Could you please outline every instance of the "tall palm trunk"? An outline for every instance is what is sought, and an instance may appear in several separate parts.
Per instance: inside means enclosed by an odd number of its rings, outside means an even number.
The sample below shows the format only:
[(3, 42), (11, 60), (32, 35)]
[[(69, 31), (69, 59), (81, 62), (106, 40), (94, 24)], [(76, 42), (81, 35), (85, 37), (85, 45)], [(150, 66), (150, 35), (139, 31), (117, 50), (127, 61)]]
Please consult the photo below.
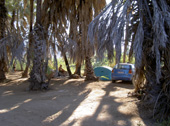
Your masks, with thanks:
[(46, 78), (45, 75), (45, 71), (44, 56), (45, 58), (44, 49), (46, 47), (44, 47), (46, 43), (45, 41), (44, 34), (44, 29), (42, 25), (41, 24), (41, 2), (42, 2), (41, 0), (37, 0), (37, 6), (36, 21), (34, 38), (34, 55), (33, 66), (32, 70), (30, 74), (30, 82), (31, 82), (30, 86), (30, 90), (36, 90), (45, 88), (45, 90), (48, 86), (48, 83), (45, 83)]
[(88, 56), (86, 56), (85, 61), (86, 72), (86, 76), (85, 80), (91, 80), (95, 81), (99, 79), (95, 76), (93, 68), (91, 62), (91, 58)]
[[(94, 72), (91, 62), (91, 52), (89, 51), (92, 51), (88, 48), (90, 48), (90, 43), (91, 42), (87, 41), (87, 37), (88, 25), (91, 21), (92, 19), (92, 9), (90, 5), (91, 5), (91, 2), (86, 0), (87, 1), (82, 1), (80, 5), (81, 7), (81, 13), (80, 20), (81, 24), (82, 36), (82, 42), (84, 45), (83, 44), (84, 48), (85, 59), (86, 73), (85, 71), (86, 75), (86, 76), (85, 80), (97, 80), (97, 78), (94, 74)], [(85, 10), (87, 11), (84, 11)]]
[(12, 15), (11, 25), (11, 29), (12, 31), (14, 27), (15, 15), (15, 10), (13, 10)]
[[(5, 32), (5, 23), (7, 16), (7, 10), (5, 6), (5, 0), (0, 0), (0, 40), (4, 38), (5, 34), (4, 30)], [(4, 57), (2, 56), (0, 59), (0, 81), (2, 81), (6, 79), (5, 72), (4, 68), (5, 68), (6, 65)]]
[(28, 70), (30, 65), (30, 61), (32, 52), (32, 32), (31, 34), (32, 30), (33, 18), (33, 4), (34, 0), (30, 0), (30, 28), (29, 41), (29, 48), (27, 54), (27, 62), (25, 70), (22, 75), (23, 79), (24, 77), (28, 77)]
[(126, 26), (126, 33), (125, 37), (124, 50), (123, 59), (123, 63), (127, 62), (126, 61), (126, 56), (128, 43), (128, 36), (129, 38), (128, 31), (128, 27), (129, 23), (127, 21)]
[(54, 38), (54, 43), (53, 41), (52, 46), (54, 53), (54, 58), (55, 70), (54, 77), (57, 77), (58, 75), (58, 71), (59, 73), (58, 68), (58, 62), (56, 54), (56, 50), (55, 41), (55, 34), (53, 38)]
[(74, 74), (76, 74), (80, 76), (81, 76), (81, 65), (78, 61), (76, 64), (76, 68)]
[(4, 67), (5, 65), (5, 61), (6, 60), (2, 59), (0, 61), (0, 81), (2, 81), (6, 79)]
[(56, 54), (54, 54), (54, 58), (55, 66), (56, 69), (55, 70), (54, 77), (57, 77), (58, 75), (58, 71), (59, 73), (58, 68), (58, 62)]

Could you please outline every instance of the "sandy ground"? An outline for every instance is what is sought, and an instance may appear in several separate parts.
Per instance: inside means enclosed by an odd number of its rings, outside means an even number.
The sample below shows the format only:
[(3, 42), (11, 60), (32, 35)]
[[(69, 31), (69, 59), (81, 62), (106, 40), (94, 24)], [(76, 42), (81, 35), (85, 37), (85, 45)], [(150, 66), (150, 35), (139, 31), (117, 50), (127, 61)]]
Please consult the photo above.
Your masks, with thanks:
[(108, 81), (102, 82), (103, 81), (95, 82), (86, 82), (82, 79), (71, 79), (63, 78), (53, 79), (51, 82), (50, 90), (46, 91), (34, 91), (28, 92), (27, 90), (29, 83), (26, 79), (21, 79), (21, 72), (15, 72), (15, 73), (8, 75), (8, 79), (12, 79), (12, 81), (0, 84), (0, 126), (155, 126), (154, 122), (150, 119), (149, 119), (147, 114), (138, 109), (138, 99), (131, 97), (127, 97), (127, 93), (133, 90), (133, 84), (123, 82), (119, 83), (112, 83)]

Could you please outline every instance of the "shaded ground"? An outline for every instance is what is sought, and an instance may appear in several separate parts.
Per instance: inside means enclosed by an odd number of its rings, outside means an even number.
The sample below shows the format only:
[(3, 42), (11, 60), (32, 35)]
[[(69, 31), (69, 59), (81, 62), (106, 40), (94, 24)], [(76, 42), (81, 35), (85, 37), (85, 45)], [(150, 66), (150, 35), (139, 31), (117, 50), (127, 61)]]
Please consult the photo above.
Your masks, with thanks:
[(136, 104), (139, 101), (135, 98), (127, 97), (127, 93), (133, 90), (132, 84), (126, 83), (121, 83), (101, 82), (86, 82), (82, 79), (69, 79), (63, 78), (53, 79), (51, 82), (51, 89), (47, 91), (39, 91), (31, 92), (25, 91), (30, 83), (25, 79), (20, 79), (21, 73), (17, 72), (13, 74), (8, 75), (8, 78), (14, 80), (7, 83), (0, 83), (0, 126), (155, 126), (151, 119), (149, 119), (146, 113), (141, 114)]

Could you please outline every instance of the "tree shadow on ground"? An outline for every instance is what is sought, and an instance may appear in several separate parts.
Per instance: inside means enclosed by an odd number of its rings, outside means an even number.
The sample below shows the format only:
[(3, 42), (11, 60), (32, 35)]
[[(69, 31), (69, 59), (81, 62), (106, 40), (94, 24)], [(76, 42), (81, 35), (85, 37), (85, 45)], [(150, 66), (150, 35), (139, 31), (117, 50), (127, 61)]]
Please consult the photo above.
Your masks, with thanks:
[(88, 96), (91, 91), (90, 89), (86, 89), (86, 87), (88, 84), (88, 82), (82, 83), (82, 81), (78, 81), (73, 79), (69, 80), (66, 80), (63, 84), (62, 81), (58, 81), (57, 83), (59, 83), (58, 86), (53, 85), (51, 88), (52, 90), (56, 89), (58, 90), (57, 92), (59, 93), (55, 93), (55, 94), (52, 99), (53, 100), (53, 104), (57, 105), (55, 107), (54, 105), (53, 111), (52, 111), (45, 117), (43, 121), (42, 120), (43, 125), (61, 125), (71, 117), (71, 116), (74, 112), (79, 106)]
[(18, 81), (16, 82), (10, 81), (10, 83), (5, 83), (1, 85), (0, 86), (0, 92), (1, 90), (0, 97), (0, 101), (4, 104), (0, 104), (0, 124), (5, 125), (11, 126), (14, 125), (33, 125), (31, 126), (38, 125), (56, 125), (54, 120), (55, 120), (57, 115), (57, 125), (59, 125), (69, 118), (70, 116), (79, 105), (87, 96), (90, 92), (90, 90), (84, 90), (84, 89), (88, 83), (86, 83), (83, 85), (79, 86), (82, 81), (80, 82), (76, 80), (68, 81), (70, 80), (66, 79), (61, 78), (59, 79), (55, 79), (51, 81), (51, 85), (50, 90), (42, 92), (43, 91), (29, 91), (31, 92), (26, 91), (26, 89), (29, 83), (26, 79), (26, 81)]
[(159, 122), (155, 120), (153, 118), (153, 113), (151, 109), (150, 109), (145, 105), (144, 105), (143, 101), (139, 101), (137, 105), (139, 112), (139, 116), (143, 119), (145, 123), (149, 124), (149, 126), (161, 126), (157, 123)]
[(0, 124), (5, 125), (11, 126), (16, 125), (35, 126), (39, 125), (60, 126), (70, 126), (74, 125), (87, 126), (91, 125), (94, 126), (133, 126), (131, 119), (136, 117), (136, 109), (125, 113), (122, 109), (127, 107), (137, 99), (127, 98), (127, 92), (133, 90), (133, 85), (127, 83), (123, 83), (97, 82), (83, 81), (83, 79), (75, 79), (57, 78), (52, 80), (50, 84), (50, 90), (42, 92), (43, 91), (33, 91), (29, 92), (25, 90), (28, 86), (29, 82), (26, 80), (22, 81), (22, 80), (11, 83), (8, 85), (0, 86), (0, 100), (2, 104), (0, 104)]
[[(133, 116), (133, 114), (124, 114), (119, 111), (119, 107), (124, 104), (122, 103), (124, 102), (118, 102), (116, 101), (117, 97), (111, 96), (110, 97), (110, 92), (114, 92), (115, 91), (117, 87), (123, 87), (126, 85), (122, 85), (119, 83), (120, 84), (115, 83), (113, 84), (111, 83), (104, 88), (102, 89), (105, 91), (105, 95), (103, 95), (102, 100), (101, 98), (100, 104), (97, 108), (95, 113), (92, 116), (88, 117), (87, 117), (83, 120), (81, 125), (83, 126), (87, 126), (89, 123), (93, 123), (96, 126), (126, 126), (131, 126), (130, 118), (134, 117)], [(128, 85), (127, 87), (129, 87)], [(113, 102), (110, 102), (111, 101)], [(116, 115), (113, 115), (114, 114)]]

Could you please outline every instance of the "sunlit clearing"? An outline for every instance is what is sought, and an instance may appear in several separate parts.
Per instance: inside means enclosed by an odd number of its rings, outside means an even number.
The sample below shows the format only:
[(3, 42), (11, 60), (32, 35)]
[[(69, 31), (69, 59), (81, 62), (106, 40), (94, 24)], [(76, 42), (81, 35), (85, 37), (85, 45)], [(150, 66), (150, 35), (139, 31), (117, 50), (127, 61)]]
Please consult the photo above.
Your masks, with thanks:
[(112, 117), (108, 112), (109, 106), (107, 105), (103, 105), (101, 110), (99, 114), (98, 115), (97, 120), (102, 122), (103, 121), (111, 120), (112, 118)]
[[(77, 125), (78, 124), (81, 124), (81, 120), (82, 122), (84, 118), (85, 120), (85, 118), (93, 116), (96, 112), (98, 107), (99, 107), (102, 97), (105, 95), (105, 92), (101, 90), (96, 90), (98, 91), (93, 91), (89, 94), (88, 95), (86, 99), (80, 103), (80, 104), (77, 108), (68, 119), (69, 120), (67, 120), (61, 125), (69, 125), (69, 123), (70, 123), (75, 120), (76, 120)], [(96, 99), (93, 98), (96, 97)]]
[[(115, 97), (119, 98), (118, 97), (120, 98), (121, 96), (123, 98), (127, 97), (128, 92), (132, 91), (131, 90), (127, 90), (127, 88), (125, 93), (125, 90), (122, 88), (117, 88), (116, 90), (118, 91), (114, 92), (116, 91), (111, 91), (109, 94), (109, 96)], [(120, 95), (119, 96), (119, 94), (120, 94)]]

